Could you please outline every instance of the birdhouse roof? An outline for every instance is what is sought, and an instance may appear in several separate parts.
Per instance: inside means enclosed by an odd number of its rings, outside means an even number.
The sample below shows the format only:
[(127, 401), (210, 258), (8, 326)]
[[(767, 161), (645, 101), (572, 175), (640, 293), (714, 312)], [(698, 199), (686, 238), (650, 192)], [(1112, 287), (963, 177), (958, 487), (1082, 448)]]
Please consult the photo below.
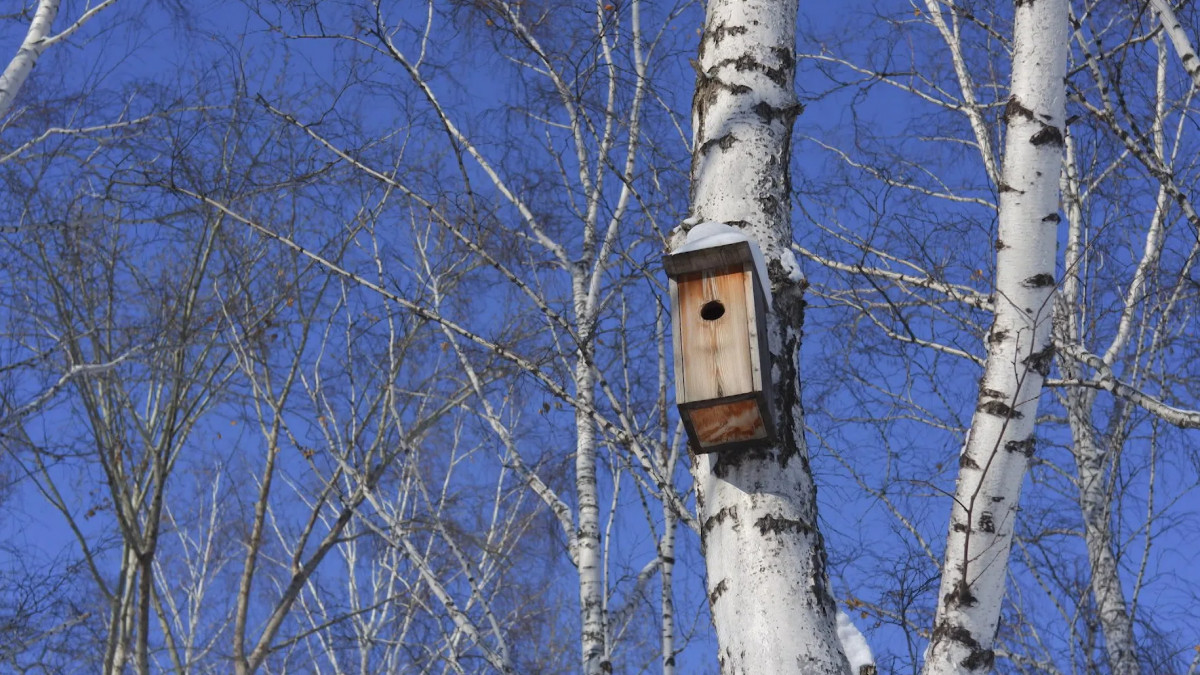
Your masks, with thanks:
[(707, 222), (692, 227), (684, 244), (663, 259), (664, 268), (670, 278), (693, 272), (749, 262), (754, 264), (762, 291), (769, 307), (772, 301), (769, 279), (766, 274), (765, 262), (758, 246), (743, 231), (723, 223)]

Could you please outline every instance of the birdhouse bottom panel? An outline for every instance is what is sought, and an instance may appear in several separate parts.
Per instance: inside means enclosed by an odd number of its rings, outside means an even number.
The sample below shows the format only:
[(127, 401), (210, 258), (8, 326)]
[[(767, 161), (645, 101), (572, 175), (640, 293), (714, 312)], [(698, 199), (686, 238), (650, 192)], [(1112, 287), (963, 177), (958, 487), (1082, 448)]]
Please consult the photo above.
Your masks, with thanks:
[(702, 453), (711, 452), (768, 441), (770, 437), (767, 423), (763, 416), (760, 401), (756, 398), (747, 398), (742, 400), (720, 403), (709, 406), (692, 408), (682, 411), (685, 420), (694, 432), (692, 436), (698, 445), (697, 451)]

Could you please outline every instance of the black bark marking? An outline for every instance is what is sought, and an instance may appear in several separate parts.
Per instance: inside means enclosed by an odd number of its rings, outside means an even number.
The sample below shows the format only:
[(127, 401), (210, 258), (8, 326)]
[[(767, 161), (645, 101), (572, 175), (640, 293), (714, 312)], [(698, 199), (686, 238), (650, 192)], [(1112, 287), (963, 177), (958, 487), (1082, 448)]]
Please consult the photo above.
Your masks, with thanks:
[(706, 534), (722, 524), (727, 518), (734, 522), (738, 521), (737, 510), (736, 506), (729, 506), (722, 509), (715, 515), (711, 516), (704, 521), (703, 529)]
[(993, 513), (984, 511), (980, 516), (979, 523), (979, 529), (984, 532), (989, 533), (995, 533), (995, 526)]
[(1055, 285), (1055, 280), (1052, 274), (1043, 273), (1027, 278), (1021, 283), (1028, 288), (1041, 288)]
[[(795, 283), (791, 280), (789, 271), (785, 269), (781, 261), (776, 259), (769, 259), (767, 263), (768, 280), (773, 294), (792, 293), (798, 295), (810, 286), (806, 279)], [(805, 304), (801, 299), (801, 305)]]
[(1023, 193), (1023, 191), (1019, 190), (1004, 182), (1000, 182), (998, 188), (999, 193), (1012, 192)]
[(959, 463), (960, 468), (969, 468), (978, 470), (980, 468), (977, 462), (966, 453), (961, 453)]
[(773, 106), (763, 101), (759, 101), (752, 109), (755, 114), (757, 114), (764, 124), (769, 124), (776, 120), (780, 120), (786, 125), (790, 127), (798, 116), (803, 112), (804, 108), (803, 104), (797, 103), (792, 105), (781, 107)]
[(952, 524), (952, 530), (956, 532), (965, 532), (969, 529), (965, 523), (957, 522)]
[(989, 401), (978, 404), (977, 411), (1009, 419), (1019, 419), (1023, 418), (1023, 414), (1017, 411), (1005, 403), (998, 401)]
[(975, 648), (979, 646), (979, 642), (974, 639), (966, 628), (959, 626), (953, 626), (946, 622), (943, 622), (934, 629), (931, 641), (936, 642), (944, 640), (949, 640), (957, 642), (969, 647)]
[(951, 592), (946, 595), (945, 599), (946, 605), (965, 606), (969, 607), (974, 606), (978, 603), (978, 599), (971, 592), (969, 584), (964, 580), (960, 579), (955, 585)]
[(971, 670), (986, 670), (992, 667), (994, 660), (994, 652), (989, 649), (984, 649), (965, 627), (959, 626), (953, 626), (945, 621), (936, 627), (932, 636), (932, 642), (936, 643), (945, 640), (956, 642), (970, 650), (968, 657), (964, 659), (960, 665)]
[[(708, 112), (719, 96), (720, 92), (720, 85), (714, 79), (709, 77), (700, 67), (698, 62), (691, 63), (697, 72), (695, 91), (693, 98), (693, 109), (696, 114), (696, 129), (698, 134), (707, 134), (707, 126)], [(706, 155), (698, 152), (692, 154), (691, 170), (694, 174)], [(694, 201), (699, 182), (692, 182), (689, 192), (689, 198)], [(701, 60), (708, 41), (702, 40), (700, 46)]]
[(781, 69), (792, 69), (795, 65), (795, 58), (793, 50), (782, 47), (771, 47), (771, 54), (778, 60)]
[(1005, 501), (1005, 497), (1001, 496), (994, 496), (990, 498), (993, 503), (997, 503)]
[[(1004, 120), (1009, 121), (1018, 116), (1024, 117), (1030, 121), (1034, 121), (1034, 114), (1032, 110), (1023, 106), (1017, 97), (1014, 95), (1010, 97), (1004, 111)], [(1018, 0), (1017, 6), (1020, 6), (1020, 1)]]
[(962, 666), (970, 670), (981, 670), (986, 671), (991, 669), (994, 663), (994, 651), (989, 649), (974, 649), (961, 663)]
[(1002, 250), (1006, 248), (1006, 244), (1001, 239), (997, 238), (995, 241), (995, 249), (998, 251)]
[(810, 591), (813, 597), (817, 599), (818, 605), (825, 614), (829, 615), (836, 611), (836, 601), (830, 593), (826, 581), (828, 577), (826, 569), (827, 563), (827, 558), (822, 537), (818, 531), (814, 533), (815, 539), (810, 560), (812, 568)]
[(1061, 216), (1056, 212), (1046, 215), (1042, 220), (1042, 222), (1053, 223), (1057, 224), (1057, 223), (1061, 222)]
[(773, 258), (768, 264), (768, 274), (773, 290), (775, 311), (780, 321), (779, 328), (782, 334), (782, 350), (772, 361), (772, 368), (778, 367), (780, 378), (774, 392), (776, 403), (776, 427), (779, 438), (779, 465), (784, 469), (793, 458), (797, 458), (808, 472), (808, 458), (800, 451), (801, 439), (794, 433), (797, 426), (794, 411), (802, 408), (799, 393), (800, 381), (797, 362), (797, 355), (802, 341), (805, 306), (803, 287), (793, 283), (787, 277), (781, 264)]
[(761, 535), (774, 534), (780, 535), (789, 533), (806, 534), (810, 533), (811, 529), (803, 521), (778, 517), (768, 514), (758, 519), (755, 524)]
[(722, 579), (709, 594), (710, 606), (715, 604), (721, 596), (728, 588), (728, 579)]
[[(784, 205), (780, 198), (780, 194), (774, 191), (770, 191), (770, 188), (764, 186), (759, 192), (758, 201), (764, 214), (769, 214), (772, 218), (776, 218), (784, 209)], [(776, 222), (781, 222), (777, 219)]]
[(999, 330), (989, 334), (987, 340), (989, 344), (995, 344), (1003, 341), (1007, 339), (1009, 334), (1007, 330)]
[(979, 394), (982, 397), (1000, 399), (1005, 399), (1006, 397), (1004, 393), (998, 390), (991, 389), (983, 386), (981, 382), (981, 386)]
[(727, 150), (733, 146), (738, 140), (734, 134), (730, 133), (717, 138), (710, 139), (701, 145), (700, 150), (700, 154), (706, 154), (715, 146), (719, 147), (723, 150)]
[(1052, 362), (1055, 355), (1055, 349), (1052, 343), (1042, 350), (1032, 354), (1023, 360), (1023, 363), (1032, 370), (1045, 377), (1049, 374)]
[(712, 470), (714, 475), (720, 478), (726, 478), (731, 470), (742, 465), (745, 461), (767, 461), (775, 456), (770, 446), (761, 446), (742, 449), (726, 451), (718, 453)]
[(719, 46), (723, 39), (728, 36), (739, 36), (748, 33), (748, 28), (744, 26), (729, 26), (724, 23), (720, 23), (708, 32), (708, 36), (715, 46)]
[(762, 63), (749, 54), (744, 54), (735, 59), (728, 59), (717, 63), (714, 68), (719, 68), (731, 65), (739, 72), (757, 71), (761, 73), (778, 86), (787, 88), (791, 85), (792, 70), (786, 63), (777, 68), (773, 68)]
[(1017, 441), (1009, 441), (1005, 443), (1005, 451), (1024, 454), (1027, 457), (1032, 457), (1035, 451), (1036, 441), (1035, 436), (1031, 436), (1023, 440)]
[(1052, 144), (1061, 147), (1064, 145), (1064, 139), (1062, 133), (1057, 127), (1050, 125), (1045, 125), (1041, 130), (1031, 136), (1029, 140), (1032, 145), (1039, 147), (1045, 145)]
[(763, 101), (761, 101), (752, 108), (753, 112), (757, 115), (764, 124), (770, 124), (773, 120), (776, 114), (777, 108)]

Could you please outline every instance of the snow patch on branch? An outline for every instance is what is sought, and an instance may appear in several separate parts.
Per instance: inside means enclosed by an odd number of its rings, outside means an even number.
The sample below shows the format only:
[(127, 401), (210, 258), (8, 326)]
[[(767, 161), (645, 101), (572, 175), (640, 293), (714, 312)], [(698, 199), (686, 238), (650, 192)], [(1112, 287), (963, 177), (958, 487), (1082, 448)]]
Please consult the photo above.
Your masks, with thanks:
[(851, 673), (858, 674), (863, 666), (874, 666), (873, 654), (863, 635), (854, 624), (849, 616), (843, 611), (839, 610), (837, 614), (837, 633), (844, 652), (851, 666)]
[[(684, 244), (672, 252), (677, 254), (745, 242), (749, 245), (761, 284), (768, 306), (772, 305), (772, 296), (769, 277), (767, 275), (765, 261), (758, 245), (740, 229), (724, 223), (710, 221), (697, 224), (689, 230)], [(798, 273), (800, 271), (789, 250), (785, 252)], [(782, 262), (787, 270), (787, 262)]]

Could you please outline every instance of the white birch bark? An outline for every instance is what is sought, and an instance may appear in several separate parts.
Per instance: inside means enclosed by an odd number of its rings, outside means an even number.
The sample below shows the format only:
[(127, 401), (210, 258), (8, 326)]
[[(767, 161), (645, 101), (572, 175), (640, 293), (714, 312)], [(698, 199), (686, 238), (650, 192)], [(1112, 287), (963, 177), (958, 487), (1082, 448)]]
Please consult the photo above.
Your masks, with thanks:
[(1138, 675), (1142, 672), (1138, 660), (1132, 620), (1121, 584), (1112, 533), (1110, 504), (1111, 494), (1107, 486), (1107, 455), (1097, 443), (1092, 425), (1091, 408), (1096, 392), (1092, 390), (1083, 395), (1074, 396), (1068, 414), (1073, 440), (1073, 448), (1078, 476), (1079, 502), (1084, 524), (1084, 536), (1091, 572), (1090, 585), (1104, 639), (1106, 656), (1112, 675)]
[(670, 508), (663, 508), (664, 531), (659, 540), (659, 555), (662, 565), (660, 575), (661, 579), (660, 590), (660, 643), (662, 675), (676, 675), (675, 624), (673, 592), (673, 576), (675, 560), (675, 530), (678, 518)]
[(1168, 0), (1149, 0), (1150, 5), (1159, 18), (1165, 32), (1172, 43), (1181, 60), (1183, 67), (1196, 87), (1200, 89), (1200, 59), (1197, 55), (1186, 32), (1174, 12)]
[(802, 319), (802, 286), (785, 272), (790, 236), (790, 191), (789, 158), (792, 125), (800, 109), (793, 91), (796, 0), (709, 0), (699, 54), (697, 86), (693, 106), (692, 220), (717, 221), (743, 228), (763, 249), (775, 298), (768, 329), (773, 360), (771, 376), (777, 420), (777, 443), (771, 447), (695, 457), (692, 470), (697, 490), (711, 614), (717, 634), (721, 673), (831, 674), (850, 670), (836, 637), (836, 610), (826, 577), (824, 543), (817, 527), (815, 495), (804, 438), (796, 358)]
[(97, 14), (116, 2), (116, 0), (106, 0), (87, 10), (71, 25), (56, 35), (51, 35), (52, 27), (60, 9), (60, 0), (39, 0), (25, 37), (16, 53), (0, 75), (0, 121), (8, 114), (16, 97), (44, 51), (53, 44), (64, 39), (73, 33)]
[(591, 351), (589, 338), (591, 332), (590, 309), (581, 279), (577, 277), (575, 303), (584, 337), (580, 342), (581, 347), (574, 374), (576, 393), (582, 404), (576, 411), (575, 483), (578, 502), (577, 527), (575, 539), (576, 563), (578, 569), (581, 629), (580, 639), (582, 672), (588, 675), (596, 675), (613, 670), (607, 652), (604, 597), (605, 586), (603, 577), (597, 468), (596, 440), (594, 424), (587, 411), (593, 406), (595, 382), (591, 365)]
[(1050, 335), (1054, 279), (1060, 172), (1062, 164), (1068, 7), (1065, 0), (1016, 0), (1011, 95), (1005, 111), (1007, 131), (999, 194), (995, 320), (987, 338), (988, 356), (968, 440), (961, 457), (934, 628), (924, 670), (926, 674), (990, 672), (994, 658), (993, 645), (1000, 613), (1021, 485), (1034, 445), (1033, 435), (1039, 395), (1053, 357)]
[[(1094, 419), (1097, 390), (1080, 387), (1067, 387), (1061, 397), (1067, 412), (1077, 473), (1076, 483), (1090, 570), (1090, 588), (1104, 640), (1105, 653), (1110, 671), (1116, 675), (1140, 675), (1141, 669), (1138, 659), (1133, 623), (1120, 578), (1112, 528), (1111, 495), (1106, 470), (1111, 455), (1097, 442)], [(1061, 299), (1061, 310), (1056, 329), (1062, 344), (1084, 344), (1079, 321), (1086, 304), (1081, 271), (1087, 267), (1083, 199), (1083, 194), (1076, 164), (1073, 137), (1066, 136), (1066, 165), (1063, 178), (1064, 206), (1069, 226), (1064, 268), (1073, 271), (1064, 278)], [(1146, 234), (1143, 252), (1126, 293), (1117, 332), (1100, 360), (1110, 367), (1129, 344), (1136, 310), (1143, 298), (1150, 271), (1159, 263), (1163, 240), (1165, 215), (1169, 207), (1167, 191), (1160, 187), (1155, 208)], [(1162, 122), (1166, 98), (1166, 47), (1156, 38), (1158, 49), (1156, 111), (1153, 138), (1156, 155), (1163, 158), (1165, 140)], [(1075, 358), (1065, 358), (1059, 366), (1067, 380), (1082, 380), (1084, 365)], [(1119, 447), (1121, 440), (1108, 438), (1109, 447)]]
[(60, 0), (40, 0), (38, 4), (25, 37), (17, 52), (0, 76), (0, 119), (7, 115), (17, 95), (48, 44), (51, 28), (59, 10)]

